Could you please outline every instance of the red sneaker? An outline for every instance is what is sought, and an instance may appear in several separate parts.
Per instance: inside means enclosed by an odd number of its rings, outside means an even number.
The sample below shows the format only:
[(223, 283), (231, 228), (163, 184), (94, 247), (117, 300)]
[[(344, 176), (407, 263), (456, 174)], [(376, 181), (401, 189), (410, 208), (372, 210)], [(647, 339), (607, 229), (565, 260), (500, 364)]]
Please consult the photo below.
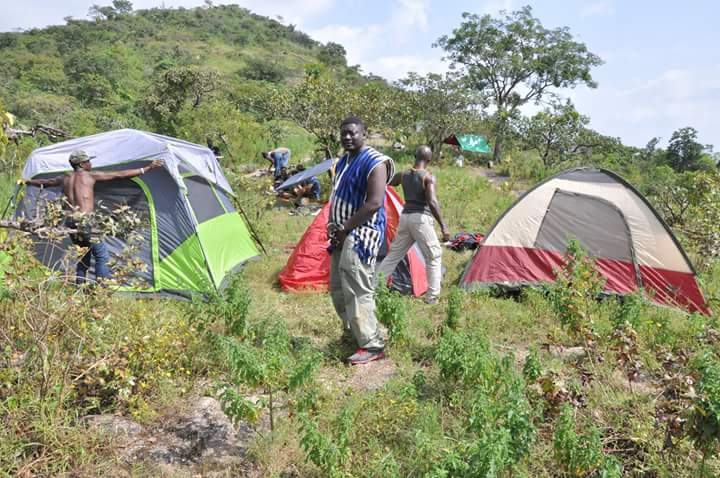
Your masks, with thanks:
[(358, 348), (354, 354), (347, 358), (348, 362), (352, 365), (366, 364), (370, 362), (382, 359), (385, 357), (384, 353), (384, 349), (370, 349)]

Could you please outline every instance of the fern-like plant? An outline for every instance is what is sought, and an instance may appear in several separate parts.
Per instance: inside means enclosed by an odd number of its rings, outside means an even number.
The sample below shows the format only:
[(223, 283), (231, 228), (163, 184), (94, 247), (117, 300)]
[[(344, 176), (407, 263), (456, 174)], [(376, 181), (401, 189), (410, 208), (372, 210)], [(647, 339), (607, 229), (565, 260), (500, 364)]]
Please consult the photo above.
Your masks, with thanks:
[(605, 281), (596, 270), (594, 261), (582, 248), (579, 242), (573, 239), (568, 244), (564, 258), (565, 262), (564, 267), (555, 271), (556, 281), (554, 285), (549, 288), (549, 299), (562, 325), (572, 338), (587, 345), (594, 341), (593, 320), (591, 315), (593, 304), (603, 289)]
[(622, 474), (622, 468), (614, 458), (606, 455), (603, 451), (600, 431), (596, 427), (589, 425), (585, 427), (583, 432), (578, 433), (572, 407), (565, 405), (557, 421), (553, 439), (554, 456), (557, 463), (568, 476), (579, 478), (620, 478)]

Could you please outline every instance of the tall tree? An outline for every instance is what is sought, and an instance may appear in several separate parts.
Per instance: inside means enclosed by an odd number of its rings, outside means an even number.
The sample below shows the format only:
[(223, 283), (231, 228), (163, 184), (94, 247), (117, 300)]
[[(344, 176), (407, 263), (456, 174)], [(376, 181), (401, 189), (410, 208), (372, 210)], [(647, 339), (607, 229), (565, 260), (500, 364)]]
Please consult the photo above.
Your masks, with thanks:
[(575, 41), (567, 27), (546, 29), (537, 18), (533, 17), (531, 8), (527, 6), (511, 13), (502, 12), (501, 18), (463, 13), (463, 23), (453, 31), (452, 36), (441, 36), (436, 45), (445, 49), (452, 68), (461, 70), (474, 88), (491, 98), (496, 109), (494, 159), (500, 160), (502, 144), (510, 118), (517, 114), (519, 107), (531, 101), (538, 102), (554, 88), (570, 88), (580, 84), (597, 87), (590, 74), (591, 68), (602, 64), (602, 60), (588, 50), (585, 44)]
[(410, 105), (410, 116), (413, 122), (419, 129), (423, 141), (431, 147), (435, 159), (439, 154), (442, 141), (451, 134), (463, 130), (477, 112), (473, 107), (482, 103), (482, 99), (475, 90), (469, 89), (463, 81), (451, 75), (428, 74), (427, 76), (421, 76), (411, 72), (407, 77), (399, 82), (399, 86), (407, 91), (405, 103)]
[(385, 131), (396, 119), (393, 112), (397, 111), (394, 90), (382, 82), (372, 81), (360, 86), (355, 86), (336, 80), (324, 69), (311, 65), (307, 70), (303, 81), (291, 87), (276, 88), (273, 94), (267, 96), (253, 108), (262, 111), (262, 116), (269, 118), (281, 118), (295, 123), (316, 137), (317, 144), (334, 152), (339, 151), (339, 125), (344, 118), (351, 114), (359, 116), (364, 119), (369, 131)]
[(128, 0), (113, 0), (112, 6), (102, 6), (94, 4), (88, 9), (88, 16), (99, 22), (103, 20), (112, 20), (124, 15), (130, 14), (133, 10), (133, 4)]
[(144, 106), (147, 112), (162, 132), (170, 134), (175, 133), (177, 117), (181, 110), (189, 105), (193, 108), (197, 107), (214, 92), (220, 88), (220, 77), (218, 71), (201, 69), (195, 66), (182, 66), (165, 70), (144, 100)]
[(563, 160), (579, 143), (582, 130), (589, 123), (589, 118), (578, 113), (570, 101), (564, 103), (554, 102), (550, 106), (536, 114), (532, 117), (521, 122), (520, 130), (523, 140), (529, 148), (537, 150), (545, 166), (549, 167)]
[(671, 137), (667, 150), (666, 157), (668, 162), (672, 168), (679, 172), (700, 169), (700, 162), (703, 152), (703, 145), (697, 141), (697, 130), (691, 127), (685, 127), (674, 132)]

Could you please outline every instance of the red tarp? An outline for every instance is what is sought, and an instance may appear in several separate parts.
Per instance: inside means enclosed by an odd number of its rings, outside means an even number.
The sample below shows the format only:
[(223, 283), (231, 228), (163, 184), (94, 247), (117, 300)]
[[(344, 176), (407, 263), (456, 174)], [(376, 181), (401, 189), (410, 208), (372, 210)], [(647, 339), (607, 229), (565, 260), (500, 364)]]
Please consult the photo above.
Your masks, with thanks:
[[(279, 282), (282, 289), (286, 291), (294, 291), (306, 289), (327, 290), (329, 286), (330, 256), (327, 250), (328, 245), (327, 226), (330, 205), (328, 202), (308, 228), (300, 240), (289, 258), (286, 266), (279, 275)], [(386, 233), (386, 239), (388, 246), (395, 236), (403, 204), (402, 200), (392, 188), (388, 186), (385, 202), (387, 220)], [(412, 248), (408, 253), (409, 266), (412, 283), (413, 295), (419, 296), (425, 293), (428, 287), (424, 262), (416, 248)]]

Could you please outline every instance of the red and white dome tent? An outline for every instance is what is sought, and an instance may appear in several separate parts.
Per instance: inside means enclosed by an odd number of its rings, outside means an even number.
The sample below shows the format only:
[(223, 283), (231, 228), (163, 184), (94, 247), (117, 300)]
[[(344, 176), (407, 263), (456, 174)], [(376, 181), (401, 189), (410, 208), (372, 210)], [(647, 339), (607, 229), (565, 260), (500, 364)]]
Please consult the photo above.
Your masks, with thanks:
[(554, 268), (561, 268), (568, 240), (574, 238), (595, 258), (598, 271), (606, 278), (605, 292), (627, 295), (641, 288), (649, 299), (659, 304), (678, 307), (690, 312), (711, 313), (697, 282), (695, 270), (685, 252), (667, 225), (648, 202), (632, 185), (611, 171), (591, 168), (574, 168), (558, 174), (541, 182), (518, 199), (498, 220), (484, 239), (460, 280), (461, 288), (472, 289), (488, 286), (501, 286), (512, 288), (555, 280)]

